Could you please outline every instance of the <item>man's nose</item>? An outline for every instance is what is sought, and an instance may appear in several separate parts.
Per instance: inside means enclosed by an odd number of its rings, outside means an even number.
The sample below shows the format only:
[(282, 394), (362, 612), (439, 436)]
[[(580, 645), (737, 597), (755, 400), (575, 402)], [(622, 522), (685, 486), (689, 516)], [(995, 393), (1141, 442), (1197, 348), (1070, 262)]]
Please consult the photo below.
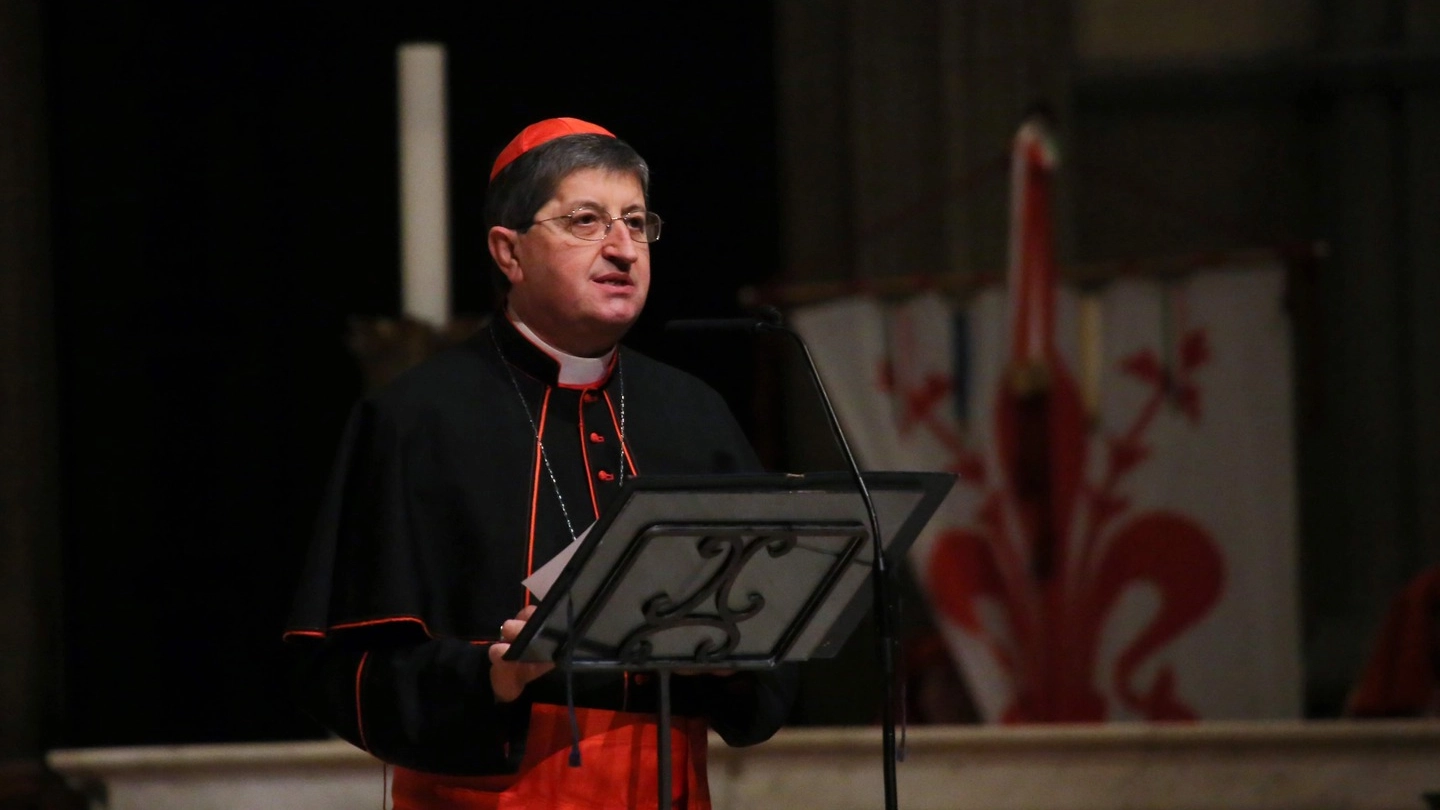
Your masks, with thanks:
[(616, 263), (631, 264), (638, 260), (638, 246), (629, 233), (629, 229), (621, 218), (611, 221), (611, 226), (602, 243), (602, 253)]

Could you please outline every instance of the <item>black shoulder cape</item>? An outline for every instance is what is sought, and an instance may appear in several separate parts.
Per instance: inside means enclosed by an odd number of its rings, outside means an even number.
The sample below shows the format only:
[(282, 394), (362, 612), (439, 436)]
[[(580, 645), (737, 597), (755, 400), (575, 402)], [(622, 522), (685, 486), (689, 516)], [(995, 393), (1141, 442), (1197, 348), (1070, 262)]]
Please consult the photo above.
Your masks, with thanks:
[[(561, 386), (556, 363), (500, 317), (463, 345), (437, 355), (355, 405), (345, 432), (285, 635), (295, 653), (298, 700), (322, 725), (386, 761), (437, 774), (512, 774), (523, 756), (532, 703), (565, 703), (567, 687), (557, 671), (529, 684), (519, 702), (498, 704), (490, 686), (488, 646), (530, 598), (520, 582), (595, 520), (628, 475), (757, 472), (760, 464), (721, 397), (698, 379), (621, 347), (604, 379), (591, 386)], [(792, 666), (777, 672), (676, 679), (671, 704), (676, 716), (701, 716), (731, 745), (744, 745), (767, 740), (787, 717), (797, 684)], [(579, 673), (568, 691), (579, 707), (653, 713), (659, 704), (655, 682), (608, 673)]]
[[(355, 406), (345, 432), (287, 632), (287, 637), (360, 636), (495, 639), (499, 625), (527, 603), (521, 580), (569, 543), (571, 528), (577, 533), (594, 521), (625, 475), (757, 471), (761, 466), (720, 395), (694, 377), (622, 347), (606, 378), (592, 387), (574, 388), (556, 384), (557, 364), (517, 332), (505, 318), (498, 317), (469, 341), (428, 361)], [(626, 460), (620, 454), (622, 422)]]

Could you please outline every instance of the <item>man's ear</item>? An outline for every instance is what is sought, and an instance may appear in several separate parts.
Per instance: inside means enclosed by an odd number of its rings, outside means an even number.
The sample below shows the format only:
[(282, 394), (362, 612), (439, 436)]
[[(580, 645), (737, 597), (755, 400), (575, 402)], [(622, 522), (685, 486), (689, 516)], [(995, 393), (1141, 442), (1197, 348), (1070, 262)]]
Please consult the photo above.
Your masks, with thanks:
[(493, 226), (488, 233), (488, 247), (495, 264), (512, 285), (523, 280), (523, 269), (518, 256), (518, 232), (502, 226)]

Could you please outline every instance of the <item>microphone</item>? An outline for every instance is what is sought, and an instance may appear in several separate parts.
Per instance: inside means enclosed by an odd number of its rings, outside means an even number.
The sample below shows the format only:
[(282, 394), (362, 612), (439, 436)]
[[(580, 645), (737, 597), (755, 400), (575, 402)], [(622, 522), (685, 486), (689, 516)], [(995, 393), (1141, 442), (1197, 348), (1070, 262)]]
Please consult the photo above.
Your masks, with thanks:
[(748, 317), (686, 319), (671, 320), (665, 324), (665, 331), (716, 331), (760, 333), (765, 332), (788, 331), (783, 325), (780, 312), (773, 307), (763, 307), (759, 316)]
[(820, 398), (832, 435), (843, 455), (864, 505), (870, 525), (874, 559), (872, 573), (878, 644), (882, 668), (884, 695), (882, 706), (885, 804), (887, 810), (897, 809), (896, 749), (895, 734), (894, 637), (889, 590), (889, 572), (884, 553), (884, 545), (874, 504), (824, 386), (808, 346), (799, 333), (785, 325), (778, 309), (767, 305), (758, 317), (671, 320), (665, 324), (666, 331), (707, 331), (753, 333), (781, 333), (790, 337), (803, 353), (811, 381)]
[(681, 319), (668, 321), (663, 328), (667, 331), (704, 331), (749, 332), (756, 333), (768, 331), (774, 327), (761, 319), (740, 317), (735, 318)]

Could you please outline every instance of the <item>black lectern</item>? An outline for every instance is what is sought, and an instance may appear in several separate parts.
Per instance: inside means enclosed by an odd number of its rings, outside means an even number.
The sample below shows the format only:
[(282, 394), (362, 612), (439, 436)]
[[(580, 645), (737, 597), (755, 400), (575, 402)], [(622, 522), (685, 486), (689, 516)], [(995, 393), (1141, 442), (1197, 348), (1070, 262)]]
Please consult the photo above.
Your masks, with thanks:
[[(785, 662), (834, 656), (871, 606), (869, 588), (874, 548), (867, 511), (848, 472), (801, 475), (652, 476), (632, 478), (580, 544), (507, 654), (513, 660), (554, 661), (561, 670), (599, 669), (655, 672), (660, 690), (659, 739), (661, 807), (668, 809), (671, 801), (670, 676), (673, 671), (769, 669)], [(875, 505), (887, 562), (897, 560), (910, 546), (955, 482), (952, 473), (873, 472), (862, 475)]]

